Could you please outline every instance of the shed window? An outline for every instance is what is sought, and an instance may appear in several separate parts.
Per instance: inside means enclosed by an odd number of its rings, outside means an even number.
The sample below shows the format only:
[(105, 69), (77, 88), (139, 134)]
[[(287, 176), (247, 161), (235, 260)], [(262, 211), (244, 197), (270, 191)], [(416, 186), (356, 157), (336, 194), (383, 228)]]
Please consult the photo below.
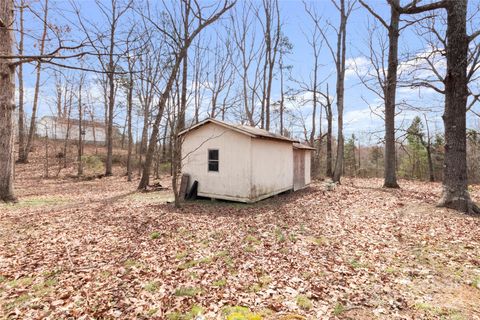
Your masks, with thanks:
[(217, 149), (209, 149), (208, 152), (208, 171), (218, 172), (219, 170), (219, 150)]

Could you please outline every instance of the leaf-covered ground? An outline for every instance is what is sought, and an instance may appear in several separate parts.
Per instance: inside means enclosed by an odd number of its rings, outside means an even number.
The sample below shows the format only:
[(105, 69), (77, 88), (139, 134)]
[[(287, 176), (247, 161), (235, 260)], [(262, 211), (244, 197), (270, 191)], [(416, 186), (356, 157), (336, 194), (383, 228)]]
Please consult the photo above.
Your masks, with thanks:
[[(253, 205), (248, 205), (206, 200), (187, 203), (179, 210), (164, 202), (171, 197), (169, 191), (135, 193), (136, 182), (128, 183), (123, 176), (84, 181), (68, 178), (43, 180), (28, 175), (20, 169), (17, 189), (22, 201), (14, 206), (0, 205), (0, 318), (13, 319), (193, 319), (199, 314), (208, 319), (480, 319), (480, 219), (434, 207), (440, 192), (440, 184), (401, 181), (402, 190), (381, 189), (381, 180), (345, 179), (342, 185), (329, 192), (321, 181), (302, 191), (279, 196)], [(480, 200), (480, 189), (474, 186), (472, 194)]]

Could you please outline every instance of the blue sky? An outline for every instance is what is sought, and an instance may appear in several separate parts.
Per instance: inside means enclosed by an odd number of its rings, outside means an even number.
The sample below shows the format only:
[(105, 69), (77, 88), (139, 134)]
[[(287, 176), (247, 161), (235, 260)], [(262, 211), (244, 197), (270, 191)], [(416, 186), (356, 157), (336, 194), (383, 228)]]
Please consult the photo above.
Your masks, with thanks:
[[(345, 87), (345, 134), (350, 136), (353, 132), (367, 143), (375, 143), (382, 137), (382, 120), (372, 112), (369, 106), (374, 106), (380, 104), (378, 98), (361, 84), (357, 73), (361, 73), (369, 66), (365, 56), (368, 52), (367, 40), (370, 34), (368, 28), (374, 21), (370, 14), (364, 9), (357, 5), (348, 22), (347, 51), (347, 64), (352, 67), (347, 71)], [(303, 2), (295, 0), (280, 0), (281, 17), (283, 25), (282, 31), (289, 39), (293, 45), (293, 52), (287, 57), (287, 63), (292, 65), (292, 78), (308, 80), (311, 72), (313, 60), (310, 48), (304, 35), (311, 32), (313, 25), (305, 11)], [(431, 129), (442, 131), (441, 113), (443, 97), (431, 90), (421, 89), (399, 88), (398, 93), (399, 100), (406, 100), (415, 107), (429, 108), (428, 117)], [(75, 16), (69, 12), (70, 1), (51, 2), (52, 11), (51, 16), (58, 25), (70, 25), (75, 35)], [(39, 116), (50, 114), (54, 85), (54, 80), (47, 71), (42, 76), (42, 88), (40, 96)], [(422, 51), (424, 46), (411, 27), (402, 32), (401, 36), (400, 51), (401, 56), (407, 52), (414, 54)], [(322, 66), (319, 73), (320, 79), (331, 75), (328, 81), (331, 95), (334, 95), (335, 83), (335, 67), (330, 53), (324, 44), (320, 59)], [(322, 17), (324, 23), (330, 22), (334, 25), (338, 25), (338, 13), (332, 4), (330, 0), (308, 1), (309, 6), (313, 6)], [(93, 1), (89, 0), (77, 1), (81, 6), (84, 14), (91, 20), (101, 22), (101, 16)], [(26, 108), (28, 113), (31, 108), (31, 99), (34, 83), (34, 70), (32, 66), (25, 66), (26, 88), (27, 93)], [(32, 34), (39, 34), (41, 27), (40, 21), (31, 14), (26, 13), (26, 25)], [(388, 21), (389, 11), (384, 0), (373, 0), (368, 2)], [(422, 113), (415, 111), (405, 111), (397, 116), (397, 124), (406, 127), (414, 115)], [(205, 30), (205, 36), (214, 37), (223, 24), (218, 23)], [(279, 96), (279, 88), (278, 81), (274, 80), (272, 98), (277, 100)], [(308, 115), (311, 111), (311, 106), (307, 104), (300, 108), (306, 119), (309, 123)], [(27, 42), (26, 52), (37, 52), (30, 38)], [(286, 86), (293, 89), (299, 86), (294, 82), (288, 80)], [(123, 114), (119, 111), (116, 122), (123, 125)], [(335, 34), (331, 31), (327, 33), (331, 42), (335, 43)], [(475, 118), (470, 115), (470, 126), (475, 126)], [(246, 2), (239, 0), (236, 6), (244, 6)], [(99, 118), (103, 114), (99, 108), (98, 113)], [(32, 5), (38, 9), (39, 2)]]

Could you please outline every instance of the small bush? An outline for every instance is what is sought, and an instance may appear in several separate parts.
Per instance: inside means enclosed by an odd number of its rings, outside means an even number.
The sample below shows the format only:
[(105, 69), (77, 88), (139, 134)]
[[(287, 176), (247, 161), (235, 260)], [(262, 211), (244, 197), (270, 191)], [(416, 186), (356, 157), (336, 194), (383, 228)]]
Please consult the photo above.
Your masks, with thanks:
[(98, 174), (102, 172), (104, 169), (104, 163), (100, 157), (96, 155), (85, 155), (83, 156), (82, 157), (82, 162), (84, 169), (95, 172), (94, 173), (94, 174)]

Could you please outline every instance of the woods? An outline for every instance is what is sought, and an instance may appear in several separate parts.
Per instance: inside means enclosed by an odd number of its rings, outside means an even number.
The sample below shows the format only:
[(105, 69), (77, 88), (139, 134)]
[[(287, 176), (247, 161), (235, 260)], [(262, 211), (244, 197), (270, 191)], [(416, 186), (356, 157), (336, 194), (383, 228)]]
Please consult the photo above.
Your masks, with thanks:
[[(457, 313), (466, 319), (476, 319), (478, 308), (452, 294), (463, 305), (445, 306), (432, 294), (439, 307), (421, 307), (426, 303), (413, 288), (425, 289), (427, 278), (446, 282), (447, 289), (462, 288), (469, 295), (478, 296), (478, 231), (480, 168), (480, 3), (466, 0), (331, 0), (327, 1), (207, 0), (154, 1), (112, 0), (4, 0), (0, 5), (0, 217), (6, 221), (0, 228), (0, 287), (0, 315), (8, 317), (62, 317), (190, 319), (297, 319), (386, 318), (390, 319), (453, 318)], [(107, 288), (90, 307), (72, 293), (61, 295), (59, 285), (89, 268), (79, 252), (91, 244), (87, 257), (115, 283), (115, 289)], [(104, 299), (132, 279), (132, 285), (124, 291), (139, 295), (140, 306), (108, 308)], [(392, 304), (368, 294), (368, 288), (388, 286), (400, 294)], [(33, 243), (36, 251), (19, 253), (19, 260), (35, 262), (24, 271), (12, 252)], [(39, 269), (49, 269), (54, 256), (62, 261), (62, 269), (50, 277)], [(103, 260), (92, 252), (110, 250), (99, 238), (111, 240), (112, 254)], [(87, 270), (89, 286), (103, 276)], [(285, 261), (292, 261), (288, 271), (278, 269)], [(77, 234), (79, 243), (71, 240), (66, 232)], [(444, 253), (457, 250), (455, 261)], [(436, 224), (423, 223), (423, 214)], [(58, 242), (43, 239), (40, 232)], [(460, 238), (458, 245), (449, 233)], [(44, 284), (55, 278), (51, 288)], [(211, 270), (224, 271), (224, 277)]]

